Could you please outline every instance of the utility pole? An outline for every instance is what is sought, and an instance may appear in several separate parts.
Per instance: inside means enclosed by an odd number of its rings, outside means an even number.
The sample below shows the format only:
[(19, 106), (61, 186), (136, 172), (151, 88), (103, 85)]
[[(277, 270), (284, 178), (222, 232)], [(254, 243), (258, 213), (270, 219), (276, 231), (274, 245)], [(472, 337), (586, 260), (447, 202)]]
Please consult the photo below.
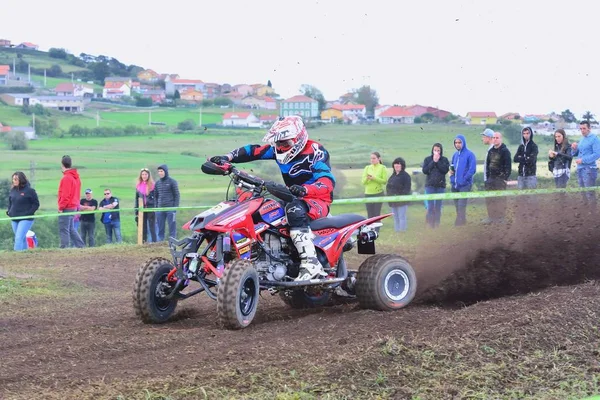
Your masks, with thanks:
[(35, 113), (32, 113), (32, 126), (35, 132)]
[(30, 161), (30, 166), (29, 181), (32, 187), (35, 187), (35, 161)]
[(16, 77), (16, 58), (13, 58), (13, 79), (17, 78)]
[(151, 111), (149, 111), (149, 126), (153, 125), (152, 124)]
[(202, 105), (200, 105), (199, 112), (199, 124), (198, 124), (200, 128), (202, 125)]
[(31, 83), (31, 67), (29, 63), (28, 66), (28, 83)]
[(47, 85), (46, 73), (46, 69), (44, 69), (44, 87), (48, 86)]
[(100, 126), (99, 125), (99, 119), (100, 119), (99, 115), (99, 111), (97, 111), (96, 120), (96, 127)]
[(71, 73), (71, 82), (74, 83), (74, 75), (75, 74)]

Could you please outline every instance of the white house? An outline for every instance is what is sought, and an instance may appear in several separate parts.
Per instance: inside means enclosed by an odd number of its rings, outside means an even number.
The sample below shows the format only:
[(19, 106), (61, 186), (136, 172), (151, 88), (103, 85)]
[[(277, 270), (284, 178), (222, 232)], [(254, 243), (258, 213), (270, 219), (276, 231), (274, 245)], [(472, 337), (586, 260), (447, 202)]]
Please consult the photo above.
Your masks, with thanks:
[(109, 81), (105, 83), (103, 90), (103, 97), (109, 99), (118, 99), (124, 96), (131, 96), (131, 89), (130, 85), (124, 82), (120, 81)]
[(55, 88), (55, 92), (57, 96), (65, 96), (86, 97), (93, 97), (93, 88), (83, 85), (79, 84), (67, 83), (61, 83)]
[(259, 119), (253, 113), (249, 112), (228, 112), (223, 115), (223, 126), (244, 126), (246, 127), (251, 126), (255, 126), (260, 125)]
[(403, 107), (399, 106), (392, 106), (383, 112), (379, 114), (378, 119), (379, 123), (384, 124), (395, 124), (397, 123), (410, 124), (414, 123), (414, 117), (410, 111)]
[(192, 89), (200, 92), (204, 92), (204, 83), (202, 80), (184, 79), (172, 79), (165, 82), (165, 90), (167, 95), (172, 96), (174, 95), (175, 91), (179, 91), (181, 93), (182, 91)]

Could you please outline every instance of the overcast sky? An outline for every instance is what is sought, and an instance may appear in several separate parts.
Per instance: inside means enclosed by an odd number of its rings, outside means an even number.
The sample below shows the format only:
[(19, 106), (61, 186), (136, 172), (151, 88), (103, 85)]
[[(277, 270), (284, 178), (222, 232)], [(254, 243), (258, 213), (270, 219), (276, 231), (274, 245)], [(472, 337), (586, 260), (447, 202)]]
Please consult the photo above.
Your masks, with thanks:
[(470, 111), (494, 111), (499, 114), (511, 111), (538, 114), (570, 108), (579, 118), (586, 109), (600, 115), (599, 97), (600, 77), (596, 44), (600, 34), (594, 22), (600, 10), (600, 2), (579, 0), (563, 1), (472, 1), (434, 0), (430, 1), (330, 0), (292, 2), (272, 0), (187, 1), (175, 0), (164, 2), (105, 0), (101, 2), (84, 2), (77, 0), (32, 1), (27, 6), (32, 12), (24, 12), (22, 6), (2, 7), (0, 14), (0, 36), (16, 43), (27, 41), (38, 44), (43, 51), (51, 47), (62, 47), (77, 55), (82, 53), (111, 56), (126, 64), (134, 64), (163, 73), (179, 73), (181, 77), (220, 83), (265, 83), (270, 79), (277, 92), (284, 97), (296, 95), (302, 83), (314, 84), (330, 100), (364, 84), (370, 84), (377, 92), (382, 104), (419, 104), (435, 106), (463, 115)]

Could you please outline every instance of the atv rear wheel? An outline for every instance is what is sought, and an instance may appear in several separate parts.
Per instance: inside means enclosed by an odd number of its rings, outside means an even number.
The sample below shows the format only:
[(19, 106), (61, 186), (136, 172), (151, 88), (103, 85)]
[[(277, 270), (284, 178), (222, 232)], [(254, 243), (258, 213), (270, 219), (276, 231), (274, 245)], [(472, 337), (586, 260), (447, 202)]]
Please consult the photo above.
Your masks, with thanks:
[(230, 329), (241, 329), (247, 327), (252, 321), (256, 314), (259, 298), (259, 277), (256, 270), (250, 261), (241, 259), (233, 261), (230, 265), (225, 268), (223, 277), (222, 277), (218, 286), (217, 301), (217, 311), (219, 323), (224, 327)]
[(356, 289), (356, 294), (360, 304), (364, 308), (386, 311), (396, 310), (407, 306), (413, 299), (416, 293), (417, 285), (416, 276), (414, 270), (406, 260), (400, 256), (388, 254), (379, 254), (367, 258), (361, 265), (357, 274)]
[(331, 299), (331, 293), (313, 288), (308, 288), (304, 290), (300, 289), (283, 292), (280, 292), (280, 296), (284, 303), (290, 307), (296, 309), (300, 309), (315, 308), (327, 305)]
[(175, 310), (177, 303), (177, 299), (166, 299), (164, 296), (170, 292), (175, 283), (168, 282), (167, 277), (174, 265), (168, 260), (160, 257), (151, 259), (138, 270), (135, 281), (133, 291), (133, 306), (136, 314), (145, 323), (162, 323), (168, 320)]

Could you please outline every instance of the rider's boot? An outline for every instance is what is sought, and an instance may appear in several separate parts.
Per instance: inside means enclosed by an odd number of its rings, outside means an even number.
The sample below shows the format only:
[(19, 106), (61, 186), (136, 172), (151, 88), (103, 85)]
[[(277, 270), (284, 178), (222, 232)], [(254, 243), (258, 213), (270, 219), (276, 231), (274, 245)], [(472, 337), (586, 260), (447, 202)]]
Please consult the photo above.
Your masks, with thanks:
[(298, 228), (290, 230), (290, 234), (291, 238), (299, 254), (301, 261), (300, 269), (298, 277), (294, 280), (299, 281), (309, 280), (318, 276), (326, 276), (322, 266), (317, 257), (316, 250), (312, 239), (313, 235), (309, 228)]

